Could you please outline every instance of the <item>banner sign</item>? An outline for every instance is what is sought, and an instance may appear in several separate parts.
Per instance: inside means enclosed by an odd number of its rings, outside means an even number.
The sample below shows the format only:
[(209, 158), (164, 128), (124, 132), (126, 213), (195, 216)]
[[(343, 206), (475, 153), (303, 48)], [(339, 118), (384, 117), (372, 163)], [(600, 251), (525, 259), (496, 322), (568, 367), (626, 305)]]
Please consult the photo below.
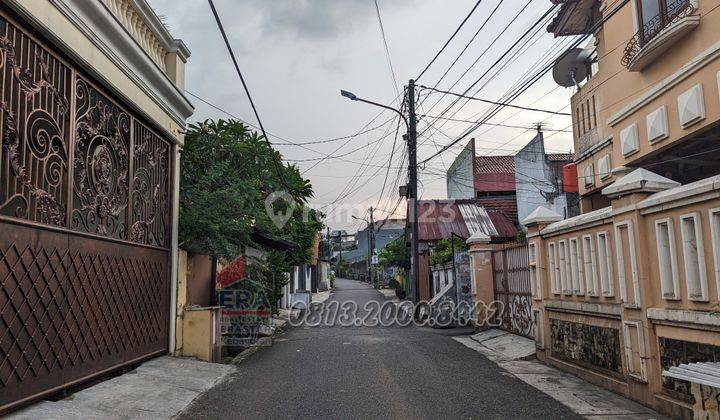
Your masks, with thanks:
[(260, 337), (272, 334), (272, 313), (270, 304), (265, 291), (248, 281), (240, 280), (218, 292), (218, 304), (223, 307), (221, 311), (221, 337), (223, 346), (238, 347), (247, 347), (264, 344), (269, 338), (264, 339)]

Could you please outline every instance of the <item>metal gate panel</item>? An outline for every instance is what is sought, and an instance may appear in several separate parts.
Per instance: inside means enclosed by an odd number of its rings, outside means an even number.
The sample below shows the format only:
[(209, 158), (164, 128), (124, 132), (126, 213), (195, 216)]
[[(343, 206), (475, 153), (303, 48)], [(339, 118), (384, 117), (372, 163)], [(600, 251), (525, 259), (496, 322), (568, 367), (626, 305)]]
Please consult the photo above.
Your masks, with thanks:
[(0, 412), (100, 374), (166, 351), (168, 344), (170, 292), (171, 159), (171, 145), (66, 60), (56, 54), (14, 18), (5, 6), (0, 5), (0, 218)]
[(511, 245), (493, 252), (493, 272), (495, 291), (495, 299), (503, 304), (503, 310), (498, 313), (498, 320), (502, 329), (534, 339), (535, 333), (535, 322), (532, 315), (532, 303), (530, 277), (529, 253), (527, 245)]

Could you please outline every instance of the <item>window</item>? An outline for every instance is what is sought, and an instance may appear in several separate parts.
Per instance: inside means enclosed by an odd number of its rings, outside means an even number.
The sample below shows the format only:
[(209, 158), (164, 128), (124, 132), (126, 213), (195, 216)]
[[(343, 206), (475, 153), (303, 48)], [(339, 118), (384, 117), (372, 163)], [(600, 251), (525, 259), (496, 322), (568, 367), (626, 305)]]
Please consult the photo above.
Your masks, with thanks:
[(644, 337), (641, 323), (637, 321), (625, 321), (623, 324), (623, 332), (627, 370), (629, 375), (634, 379), (643, 382), (647, 382), (646, 367), (646, 360)]
[(585, 291), (584, 282), (582, 278), (581, 279), (582, 273), (580, 270), (579, 253), (579, 244), (577, 238), (571, 238), (570, 241), (570, 269), (571, 279), (573, 290), (576, 295), (580, 296), (584, 295)]
[(593, 110), (592, 114), (593, 118), (593, 123), (597, 128), (597, 116), (596, 112), (597, 112), (596, 106), (596, 102), (595, 95), (593, 95), (592, 98), (592, 102)]
[(567, 295), (572, 295), (572, 290), (569, 281), (568, 277), (569, 267), (569, 262), (567, 250), (567, 243), (564, 239), (559, 242), (559, 264), (560, 276), (562, 287), (563, 293)]
[(548, 243), (548, 267), (551, 284), (552, 293), (556, 294), (560, 294), (560, 286), (558, 281), (557, 264), (557, 258), (555, 246), (555, 243)]
[(637, 264), (633, 226), (631, 221), (623, 221), (615, 225), (615, 235), (616, 253), (618, 276), (620, 286), (621, 300), (625, 303), (632, 306), (640, 307), (640, 295)]
[(591, 115), (592, 117), (590, 103), (590, 99), (586, 99), (586, 105), (588, 120), (588, 130), (592, 130), (593, 126), (592, 121)]
[(709, 213), (711, 224), (711, 230), (714, 261), (714, 265), (715, 275), (718, 292), (718, 296), (720, 297), (720, 208), (710, 209)]
[(685, 272), (685, 278), (688, 295), (689, 300), (708, 301), (706, 270), (700, 220), (696, 213), (681, 216), (681, 231), (683, 246), (683, 253)]
[(658, 34), (666, 27), (671, 24), (674, 18), (690, 5), (690, 0), (637, 0), (639, 22), (642, 29), (640, 32), (643, 44), (647, 42)]
[(680, 299), (679, 283), (679, 279), (675, 238), (672, 219), (662, 219), (655, 222), (659, 270), (662, 297), (665, 299)]
[(594, 245), (592, 238), (589, 234), (583, 237), (583, 259), (585, 283), (588, 295), (597, 297), (598, 293), (596, 271), (596, 257)]
[(598, 254), (598, 268), (600, 280), (601, 292), (603, 296), (610, 297), (614, 297), (614, 287), (612, 279), (612, 268), (611, 254), (608, 233), (606, 232), (601, 232), (597, 234)]

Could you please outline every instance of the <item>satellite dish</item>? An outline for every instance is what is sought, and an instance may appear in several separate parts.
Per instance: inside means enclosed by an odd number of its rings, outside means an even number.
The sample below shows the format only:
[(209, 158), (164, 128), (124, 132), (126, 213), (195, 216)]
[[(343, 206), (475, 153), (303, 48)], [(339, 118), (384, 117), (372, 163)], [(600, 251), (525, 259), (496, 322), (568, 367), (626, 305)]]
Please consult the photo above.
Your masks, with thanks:
[(591, 50), (575, 48), (568, 51), (557, 59), (553, 67), (553, 78), (560, 86), (569, 87), (577, 86), (588, 77), (588, 71), (587, 60), (591, 53)]

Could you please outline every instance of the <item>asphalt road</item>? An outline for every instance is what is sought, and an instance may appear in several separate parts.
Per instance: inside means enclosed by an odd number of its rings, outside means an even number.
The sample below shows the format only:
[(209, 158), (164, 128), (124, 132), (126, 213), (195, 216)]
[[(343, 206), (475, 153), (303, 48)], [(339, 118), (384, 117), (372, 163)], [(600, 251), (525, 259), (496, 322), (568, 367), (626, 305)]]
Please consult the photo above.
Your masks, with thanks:
[[(275, 339), (273, 346), (261, 349), (241, 363), (236, 373), (198, 398), (179, 418), (202, 419), (239, 418), (245, 419), (304, 418), (391, 418), (410, 419), (471, 418), (494, 419), (580, 418), (560, 403), (512, 376), (480, 354), (453, 340), (450, 335), (471, 333), (468, 329), (450, 329), (440, 330), (423, 327), (301, 327), (293, 327)], [(355, 300), (360, 307), (372, 300), (383, 302), (385, 297), (364, 283), (337, 279), (335, 292), (327, 302)]]

